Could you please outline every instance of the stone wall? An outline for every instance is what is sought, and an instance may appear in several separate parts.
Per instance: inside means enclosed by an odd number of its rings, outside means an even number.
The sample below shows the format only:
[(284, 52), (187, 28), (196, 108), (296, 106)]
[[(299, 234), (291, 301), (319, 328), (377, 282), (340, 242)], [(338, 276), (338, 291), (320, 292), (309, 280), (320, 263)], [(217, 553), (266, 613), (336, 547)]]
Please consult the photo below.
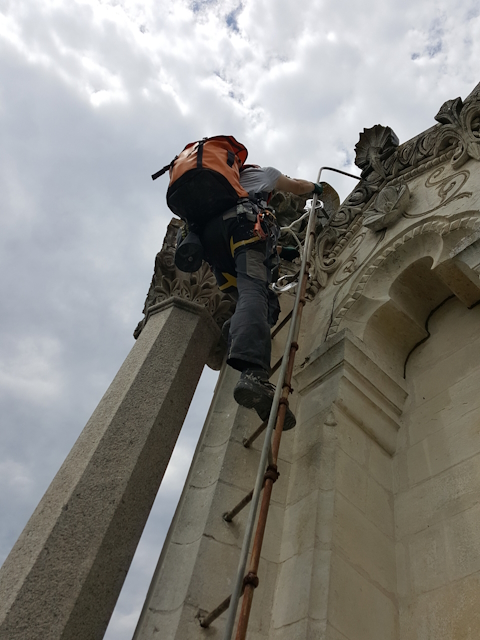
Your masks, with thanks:
[[(292, 406), (297, 414), (297, 427), (282, 438), (279, 481), (275, 484), (248, 636), (250, 640), (476, 640), (480, 635), (480, 617), (477, 604), (480, 599), (479, 453), (480, 239), (480, 84), (464, 102), (459, 97), (442, 104), (433, 127), (401, 146), (393, 130), (380, 125), (364, 130), (356, 147), (356, 162), (362, 171), (360, 182), (317, 236), (293, 382)], [(224, 371), (134, 639), (192, 640), (223, 638), (225, 613), (206, 630), (201, 628), (198, 619), (231, 592), (246, 516), (245, 510), (229, 525), (220, 516), (253, 487), (259, 444), (247, 451), (240, 446), (243, 436), (258, 425), (253, 413), (236, 407), (231, 397), (236, 374)], [(274, 339), (274, 356), (283, 351), (284, 330)]]
[(480, 636), (480, 508), (480, 305), (469, 310), (453, 297), (432, 316), (429, 324), (430, 338), (417, 350), (408, 363), (409, 399), (404, 415), (395, 462), (395, 511), (401, 640), (451, 640), (455, 638), (474, 638)]

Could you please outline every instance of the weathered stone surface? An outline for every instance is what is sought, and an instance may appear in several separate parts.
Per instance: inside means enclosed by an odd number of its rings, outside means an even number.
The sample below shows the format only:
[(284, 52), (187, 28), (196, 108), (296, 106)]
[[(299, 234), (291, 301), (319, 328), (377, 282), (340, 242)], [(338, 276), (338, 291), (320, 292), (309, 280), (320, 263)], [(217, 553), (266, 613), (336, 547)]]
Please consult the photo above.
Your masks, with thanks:
[[(255, 594), (249, 632), (251, 640), (474, 640), (480, 635), (479, 600), (480, 544), (478, 497), (480, 489), (478, 429), (480, 422), (479, 368), (480, 286), (480, 84), (467, 99), (447, 101), (437, 115), (437, 125), (401, 145), (392, 130), (379, 124), (363, 132), (356, 151), (363, 178), (316, 239), (293, 386), (292, 406), (297, 416), (297, 427), (283, 437), (280, 458), (280, 478), (275, 486), (261, 563), (261, 582)], [(256, 426), (252, 412), (236, 409), (230, 397), (237, 374), (224, 372), (158, 570), (135, 639), (189, 640), (222, 639), (225, 614), (205, 632), (194, 617), (229, 594), (247, 511), (228, 526), (220, 516), (252, 487), (262, 439), (245, 452), (241, 439)], [(168, 589), (176, 559), (175, 543), (185, 547), (181, 581), (185, 601), (169, 597)], [(273, 339), (273, 361), (282, 353), (286, 328)], [(202, 530), (197, 554), (187, 551)]]
[(217, 328), (197, 305), (172, 299), (151, 316), (140, 337), (65, 461), (7, 559), (0, 573), (0, 637), (16, 640), (56, 639), (91, 640), (102, 637), (167, 465), (209, 351), (218, 337)]

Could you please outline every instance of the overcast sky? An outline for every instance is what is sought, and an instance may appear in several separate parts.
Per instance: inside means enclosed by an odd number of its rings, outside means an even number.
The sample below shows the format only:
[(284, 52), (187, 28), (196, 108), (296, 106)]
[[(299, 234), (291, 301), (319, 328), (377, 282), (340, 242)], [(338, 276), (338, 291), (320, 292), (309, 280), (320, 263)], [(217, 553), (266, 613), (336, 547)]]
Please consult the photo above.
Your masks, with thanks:
[[(480, 80), (480, 2), (472, 0), (233, 0), (0, 0), (0, 529), (0, 562), (4, 559), (134, 342), (132, 333), (139, 319), (152, 273), (155, 254), (160, 248), (170, 214), (165, 204), (166, 176), (153, 183), (150, 177), (189, 142), (207, 135), (232, 134), (249, 148), (251, 162), (275, 166), (292, 177), (315, 178), (319, 165), (329, 165), (358, 173), (352, 163), (359, 132), (378, 123), (391, 126), (403, 142), (434, 124), (434, 116), (445, 100), (468, 94)], [(106, 637), (110, 640), (130, 640), (207, 408), (216, 374), (206, 371), (173, 459)], [(352, 185), (332, 180), (344, 199)]]

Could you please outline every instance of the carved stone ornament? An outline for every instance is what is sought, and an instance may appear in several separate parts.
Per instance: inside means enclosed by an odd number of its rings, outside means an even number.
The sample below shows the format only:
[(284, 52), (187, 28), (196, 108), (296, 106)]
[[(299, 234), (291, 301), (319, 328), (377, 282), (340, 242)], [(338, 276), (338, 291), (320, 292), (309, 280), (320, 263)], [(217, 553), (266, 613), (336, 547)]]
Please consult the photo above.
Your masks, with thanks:
[(380, 125), (376, 125), (369, 129), (365, 129), (360, 135), (359, 141), (355, 147), (356, 155), (355, 164), (362, 169), (361, 175), (363, 179), (371, 181), (376, 181), (380, 178), (386, 178), (388, 170), (386, 162), (395, 151), (399, 145), (399, 139), (390, 127), (384, 127)]
[(378, 231), (394, 224), (402, 215), (407, 209), (410, 199), (410, 193), (407, 184), (400, 184), (396, 185), (388, 185), (382, 189), (375, 199), (373, 207), (366, 211), (363, 223), (364, 226), (374, 231)]
[[(326, 276), (336, 273), (342, 266), (344, 261), (343, 251), (364, 224), (371, 229), (378, 230), (394, 223), (399, 216), (409, 216), (405, 211), (407, 195), (401, 188), (411, 179), (433, 170), (449, 161), (453, 169), (457, 170), (469, 159), (480, 160), (480, 82), (464, 102), (460, 97), (446, 102), (435, 117), (438, 123), (426, 131), (401, 145), (391, 128), (378, 125), (363, 131), (357, 144), (355, 164), (362, 170), (361, 180), (317, 238), (315, 249), (315, 279), (319, 287), (325, 286)], [(396, 195), (391, 191), (390, 186), (395, 187)], [(350, 269), (352, 276), (356, 269)]]
[(199, 270), (191, 274), (182, 272), (177, 269), (174, 262), (177, 232), (183, 223), (176, 219), (172, 219), (167, 228), (167, 232), (160, 252), (156, 255), (154, 273), (146, 299), (143, 311), (145, 318), (139, 323), (134, 332), (134, 337), (138, 338), (147, 321), (150, 310), (156, 305), (173, 296), (179, 297), (195, 303), (207, 309), (215, 322), (221, 327), (228, 318), (233, 314), (235, 303), (233, 299), (219, 290), (215, 278), (208, 265), (205, 261)]

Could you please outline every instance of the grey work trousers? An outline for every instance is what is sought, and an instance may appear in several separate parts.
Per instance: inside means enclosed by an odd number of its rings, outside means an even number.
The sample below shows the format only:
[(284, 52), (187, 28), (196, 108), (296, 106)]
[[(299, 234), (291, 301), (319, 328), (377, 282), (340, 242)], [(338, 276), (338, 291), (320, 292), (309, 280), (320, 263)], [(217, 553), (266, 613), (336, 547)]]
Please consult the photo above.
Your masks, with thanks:
[(231, 321), (228, 340), (227, 363), (234, 368), (242, 371), (248, 368), (260, 368), (269, 373), (270, 369), (271, 349), (270, 329), (277, 321), (280, 309), (277, 297), (270, 289), (272, 263), (276, 256), (275, 249), (270, 242), (257, 239), (253, 234), (254, 223), (243, 217), (235, 217), (225, 220), (218, 216), (205, 227), (201, 237), (207, 259), (210, 264), (221, 290), (234, 295), (237, 299), (236, 309)]

